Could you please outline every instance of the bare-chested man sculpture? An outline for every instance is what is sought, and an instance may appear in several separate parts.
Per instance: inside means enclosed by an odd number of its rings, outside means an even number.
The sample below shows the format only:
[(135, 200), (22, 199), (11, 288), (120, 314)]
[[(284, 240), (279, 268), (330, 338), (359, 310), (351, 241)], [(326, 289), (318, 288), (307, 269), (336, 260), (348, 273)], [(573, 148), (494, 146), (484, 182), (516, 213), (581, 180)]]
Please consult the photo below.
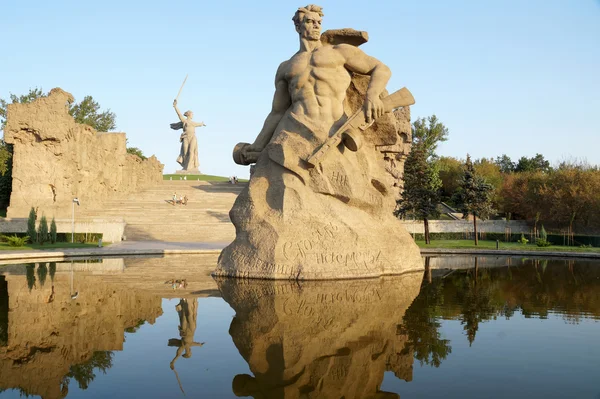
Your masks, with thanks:
[[(380, 98), (391, 75), (390, 68), (351, 44), (328, 45), (321, 42), (322, 8), (311, 5), (298, 9), (293, 19), (300, 41), (300, 50), (278, 67), (275, 80), (276, 88), (271, 111), (253, 144), (239, 144), (234, 151), (234, 160), (241, 164), (256, 163), (249, 185), (238, 197), (229, 215), (236, 228), (236, 240), (221, 252), (216, 275), (245, 277), (310, 279), (364, 277), (422, 269), (418, 249), (410, 237), (392, 216), (395, 200), (386, 188), (393, 184), (387, 180), (382, 157), (373, 144), (355, 152), (337, 148), (334, 155), (313, 168), (306, 160), (348, 119), (343, 105), (354, 73), (371, 76), (363, 106), (366, 122), (382, 117), (385, 106)], [(388, 254), (388, 248), (404, 244), (406, 240), (407, 247)], [(391, 257), (404, 256), (407, 260), (399, 266)]]
[(245, 149), (245, 153), (260, 152), (265, 148), (275, 133), (286, 129), (289, 117), (296, 118), (315, 126), (319, 131), (314, 133), (323, 137), (315, 137), (320, 141), (327, 139), (332, 128), (339, 127), (343, 122), (344, 111), (343, 102), (351, 79), (348, 71), (372, 76), (364, 105), (365, 115), (368, 122), (373, 118), (380, 117), (383, 113), (383, 105), (380, 97), (391, 75), (389, 68), (378, 60), (367, 55), (357, 47), (347, 44), (341, 44), (334, 46), (324, 46), (320, 40), (322, 15), (321, 6), (310, 5), (297, 11), (293, 19), (300, 41), (300, 49), (291, 59), (284, 62), (279, 66), (275, 80), (276, 91), (274, 96), (272, 110), (266, 119), (263, 128), (253, 144)]

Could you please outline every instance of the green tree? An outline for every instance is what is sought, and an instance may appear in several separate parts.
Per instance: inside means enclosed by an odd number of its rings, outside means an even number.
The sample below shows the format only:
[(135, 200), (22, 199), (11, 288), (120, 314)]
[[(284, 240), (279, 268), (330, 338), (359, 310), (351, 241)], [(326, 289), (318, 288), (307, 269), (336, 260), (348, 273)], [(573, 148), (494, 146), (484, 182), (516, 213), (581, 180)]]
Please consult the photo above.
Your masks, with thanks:
[(461, 160), (451, 157), (441, 156), (436, 162), (442, 184), (441, 196), (443, 201), (451, 200), (456, 191), (458, 190), (463, 172), (463, 163)]
[(412, 127), (413, 144), (421, 144), (426, 154), (426, 158), (429, 160), (435, 156), (435, 152), (439, 143), (448, 140), (449, 130), (445, 125), (439, 121), (435, 114), (426, 118), (419, 118), (413, 122)]
[(29, 214), (28, 218), (27, 227), (27, 234), (30, 238), (31, 243), (37, 243), (37, 236), (36, 223), (37, 217), (35, 209), (32, 207)]
[(6, 209), (10, 204), (10, 196), (12, 189), (12, 163), (13, 145), (8, 144), (1, 140), (0, 141), (0, 209)]
[(533, 172), (537, 171), (546, 172), (551, 170), (550, 164), (542, 155), (538, 153), (534, 157), (528, 158), (524, 156), (520, 158), (516, 165), (515, 170), (517, 172)]
[(142, 150), (136, 147), (127, 147), (127, 153), (130, 154), (135, 155), (142, 159), (142, 160), (146, 160), (148, 158), (143, 154)]
[(4, 176), (9, 170), (10, 162), (12, 155), (12, 145), (7, 144), (2, 140), (0, 140), (0, 175)]
[(454, 200), (463, 214), (463, 218), (466, 219), (472, 214), (474, 226), (475, 245), (478, 245), (477, 224), (477, 218), (486, 219), (493, 212), (492, 205), (492, 201), (493, 187), (477, 174), (469, 155), (467, 155), (467, 159), (464, 166), (464, 174)]
[(499, 167), (501, 172), (505, 174), (515, 172), (516, 166), (514, 162), (512, 161), (510, 157), (505, 154), (501, 156), (497, 157), (494, 163)]
[(500, 195), (504, 177), (507, 175), (502, 173), (500, 167), (491, 159), (482, 158), (473, 162), (476, 173), (484, 179), (488, 183), (492, 185), (493, 189), (492, 201), (493, 205), (497, 210), (501, 200)]
[(404, 187), (401, 198), (397, 203), (396, 216), (404, 217), (408, 214), (412, 214), (418, 219), (423, 220), (426, 244), (430, 244), (429, 226), (428, 221), (430, 218), (439, 216), (439, 212), (437, 206), (440, 200), (440, 189), (442, 185), (436, 165), (431, 162), (427, 162), (427, 154), (424, 144), (421, 142), (413, 145), (404, 167)]
[(115, 114), (110, 111), (110, 109), (100, 113), (100, 106), (92, 97), (88, 95), (79, 103), (74, 104), (70, 106), (69, 112), (74, 118), (76, 122), (89, 125), (101, 133), (116, 129)]
[(43, 245), (45, 242), (49, 241), (48, 226), (47, 219), (45, 215), (42, 215), (41, 219), (40, 220), (38, 234), (38, 239), (39, 243)]
[(55, 218), (53, 217), (51, 222), (50, 229), (50, 240), (52, 244), (55, 244), (57, 241), (57, 228), (55, 220)]

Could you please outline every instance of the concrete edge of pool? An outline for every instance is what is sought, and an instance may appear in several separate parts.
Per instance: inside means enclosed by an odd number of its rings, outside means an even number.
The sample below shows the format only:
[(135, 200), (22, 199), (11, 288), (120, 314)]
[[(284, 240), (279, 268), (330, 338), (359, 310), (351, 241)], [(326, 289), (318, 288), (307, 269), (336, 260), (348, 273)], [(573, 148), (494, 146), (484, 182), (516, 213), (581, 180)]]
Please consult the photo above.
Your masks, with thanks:
[[(119, 244), (100, 248), (65, 249), (49, 250), (1, 251), (0, 256), (0, 262), (46, 260), (58, 260), (81, 257), (104, 257), (127, 256), (197, 254), (219, 254), (228, 243), (220, 243), (186, 242), (178, 243), (154, 241), (142, 241), (134, 242), (130, 241)], [(421, 255), (481, 255), (514, 256), (549, 257), (591, 259), (600, 259), (600, 253), (580, 252), (542, 251), (493, 250), (487, 249), (447, 249), (421, 248)]]

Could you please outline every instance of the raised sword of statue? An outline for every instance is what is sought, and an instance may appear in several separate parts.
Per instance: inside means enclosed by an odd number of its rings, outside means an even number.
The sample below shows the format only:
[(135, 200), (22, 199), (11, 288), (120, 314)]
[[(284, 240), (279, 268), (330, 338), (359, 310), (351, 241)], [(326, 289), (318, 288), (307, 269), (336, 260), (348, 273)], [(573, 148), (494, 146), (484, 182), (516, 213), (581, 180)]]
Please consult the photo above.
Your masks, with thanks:
[[(178, 130), (183, 129), (183, 122), (179, 121), (181, 122), (170, 123), (170, 128), (174, 130)], [(177, 95), (175, 99), (175, 103), (177, 101), (187, 80), (188, 76), (188, 74), (187, 73)], [(180, 137), (180, 142), (184, 141), (183, 140), (184, 135), (183, 133)]]
[[(315, 151), (306, 161), (310, 167), (315, 167), (327, 157), (331, 150), (335, 148), (343, 141), (345, 147), (352, 151), (356, 151), (362, 146), (361, 131), (364, 131), (374, 123), (374, 119), (369, 123), (366, 122), (364, 109), (361, 107), (324, 143), (319, 147)], [(415, 102), (414, 98), (408, 89), (404, 87), (382, 99), (385, 113), (390, 112), (399, 107), (413, 105)]]
[(182, 84), (175, 100), (178, 100), (179, 97), (186, 82), (188, 77), (188, 74), (186, 74), (186, 76)]

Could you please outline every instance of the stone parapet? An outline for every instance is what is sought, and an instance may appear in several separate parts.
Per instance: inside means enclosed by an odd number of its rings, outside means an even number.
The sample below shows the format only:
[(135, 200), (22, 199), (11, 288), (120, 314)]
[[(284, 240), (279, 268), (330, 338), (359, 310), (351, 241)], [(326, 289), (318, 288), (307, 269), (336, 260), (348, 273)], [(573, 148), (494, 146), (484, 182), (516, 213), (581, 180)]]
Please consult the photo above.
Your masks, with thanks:
[[(122, 218), (113, 218), (111, 219), (75, 219), (74, 228), (74, 232), (79, 233), (102, 234), (104, 242), (121, 242), (126, 224)], [(23, 233), (27, 231), (27, 219), (23, 218), (8, 218), (0, 221), (0, 233)], [(57, 233), (72, 233), (72, 221), (69, 219), (56, 219)], [(39, 225), (39, 217), (38, 219), (38, 227)], [(50, 220), (47, 221), (50, 225)]]
[[(504, 234), (509, 231), (512, 234), (529, 234), (531, 230), (526, 221), (519, 221), (488, 220), (484, 221), (477, 221), (477, 231), (483, 233), (499, 233)], [(462, 220), (429, 220), (429, 227), (430, 233), (472, 233), (474, 227), (472, 221)], [(407, 231), (412, 234), (424, 234), (424, 226), (423, 221), (417, 220), (414, 221), (406, 220), (402, 222)]]

